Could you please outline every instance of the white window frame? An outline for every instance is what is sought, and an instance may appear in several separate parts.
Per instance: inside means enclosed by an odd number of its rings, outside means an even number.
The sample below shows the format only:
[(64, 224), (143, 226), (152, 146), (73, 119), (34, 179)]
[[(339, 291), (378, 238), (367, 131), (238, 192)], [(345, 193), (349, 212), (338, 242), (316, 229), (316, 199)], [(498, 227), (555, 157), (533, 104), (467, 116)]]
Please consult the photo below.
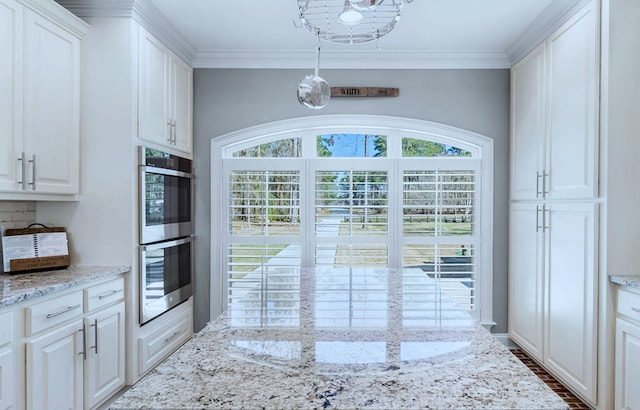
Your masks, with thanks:
[[(395, 136), (424, 139), (457, 147), (471, 152), (474, 159), (479, 161), (479, 171), (475, 178), (478, 194), (478, 213), (481, 222), (474, 229), (479, 229), (481, 246), (478, 255), (480, 261), (477, 265), (476, 290), (477, 294), (476, 317), (480, 324), (488, 328), (494, 325), (493, 314), (493, 139), (473, 132), (442, 124), (402, 117), (362, 115), (326, 115), (298, 118), (273, 122), (236, 131), (211, 139), (211, 317), (225, 309), (227, 301), (226, 291), (227, 281), (220, 242), (215, 240), (223, 235), (226, 225), (222, 214), (227, 208), (222, 193), (226, 188), (222, 158), (231, 158), (233, 152), (269, 141), (290, 137), (300, 137), (302, 141), (302, 158), (277, 159), (280, 169), (286, 168), (286, 162), (316, 158), (316, 136), (328, 134), (363, 134)], [(401, 158), (398, 146), (389, 145), (388, 158)], [(301, 209), (302, 214), (310, 217), (314, 210)], [(259, 167), (260, 158), (255, 161), (249, 168)], [(307, 256), (302, 262), (304, 266), (309, 266), (310, 260)], [(265, 163), (273, 163), (274, 159), (264, 158)], [(416, 158), (406, 158), (407, 162), (413, 162)], [(310, 203), (305, 198), (301, 198), (302, 203)], [(357, 161), (368, 161), (372, 159), (361, 158)], [(453, 162), (457, 158), (446, 158)]]

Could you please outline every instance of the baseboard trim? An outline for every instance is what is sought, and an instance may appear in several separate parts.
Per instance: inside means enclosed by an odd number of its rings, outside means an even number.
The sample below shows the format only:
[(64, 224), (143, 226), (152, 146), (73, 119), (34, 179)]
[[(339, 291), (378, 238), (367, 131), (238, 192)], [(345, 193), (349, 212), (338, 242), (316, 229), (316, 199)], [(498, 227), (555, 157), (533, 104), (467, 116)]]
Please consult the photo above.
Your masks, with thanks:
[(501, 333), (499, 334), (493, 334), (494, 337), (499, 341), (506, 347), (511, 350), (516, 349), (520, 349), (520, 347), (512, 341), (506, 333)]

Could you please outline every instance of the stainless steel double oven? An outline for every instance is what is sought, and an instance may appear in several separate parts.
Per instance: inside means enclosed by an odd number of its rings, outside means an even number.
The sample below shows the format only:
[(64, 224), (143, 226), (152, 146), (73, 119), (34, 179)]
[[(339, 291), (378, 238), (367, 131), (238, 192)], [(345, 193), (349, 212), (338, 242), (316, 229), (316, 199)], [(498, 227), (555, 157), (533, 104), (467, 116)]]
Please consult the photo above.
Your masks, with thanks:
[(146, 323), (185, 301), (192, 295), (193, 261), (193, 187), (192, 160), (147, 147), (139, 146), (139, 164), (140, 278), (140, 324)]

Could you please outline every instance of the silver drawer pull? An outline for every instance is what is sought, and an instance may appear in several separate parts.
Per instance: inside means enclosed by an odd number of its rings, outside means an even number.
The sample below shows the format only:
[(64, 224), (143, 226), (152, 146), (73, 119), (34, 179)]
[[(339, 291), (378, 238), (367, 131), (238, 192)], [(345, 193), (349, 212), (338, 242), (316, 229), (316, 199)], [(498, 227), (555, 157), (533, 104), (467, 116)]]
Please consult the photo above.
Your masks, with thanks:
[(98, 296), (98, 300), (102, 300), (120, 292), (122, 291), (120, 290), (111, 290), (107, 292), (106, 292), (103, 294)]
[(640, 308), (632, 307), (631, 306), (631, 310), (635, 312), (640, 313)]
[(175, 332), (170, 336), (166, 338), (165, 339), (165, 343), (167, 343), (173, 339), (181, 333), (178, 331), (177, 331)]
[(53, 318), (55, 317), (71, 311), (81, 307), (81, 304), (77, 304), (79, 305), (70, 306), (60, 311), (53, 313), (47, 314), (46, 318), (48, 319)]

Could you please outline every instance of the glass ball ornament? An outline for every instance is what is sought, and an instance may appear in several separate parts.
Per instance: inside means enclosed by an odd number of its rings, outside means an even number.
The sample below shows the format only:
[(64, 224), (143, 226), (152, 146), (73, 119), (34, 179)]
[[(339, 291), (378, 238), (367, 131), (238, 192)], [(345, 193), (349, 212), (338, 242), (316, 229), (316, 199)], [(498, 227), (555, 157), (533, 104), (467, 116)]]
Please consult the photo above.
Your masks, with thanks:
[(349, 4), (355, 9), (361, 11), (369, 11), (373, 10), (383, 2), (385, 0), (348, 0)]
[(330, 86), (325, 79), (315, 75), (307, 75), (299, 82), (297, 94), (298, 96), (298, 101), (304, 106), (313, 109), (320, 109), (326, 106), (330, 100), (331, 94)]

